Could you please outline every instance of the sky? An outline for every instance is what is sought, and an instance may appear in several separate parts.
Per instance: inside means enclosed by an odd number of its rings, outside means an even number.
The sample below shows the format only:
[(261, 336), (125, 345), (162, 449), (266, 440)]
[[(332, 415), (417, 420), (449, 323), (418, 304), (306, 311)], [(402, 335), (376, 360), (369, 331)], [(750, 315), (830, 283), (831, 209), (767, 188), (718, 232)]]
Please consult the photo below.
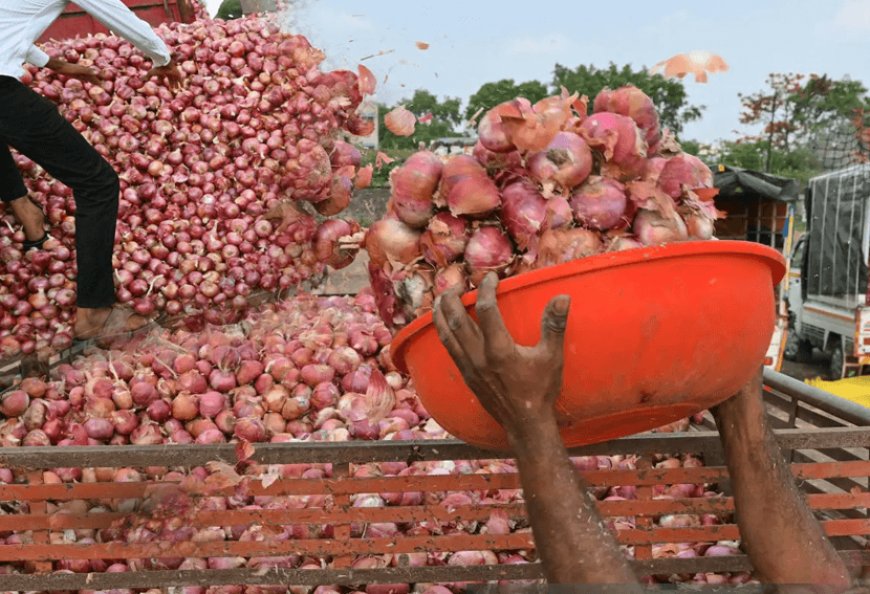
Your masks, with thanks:
[[(696, 83), (690, 78), (685, 82), (691, 104), (706, 106), (702, 119), (687, 126), (682, 137), (708, 143), (737, 137), (737, 131), (752, 132), (739, 124), (740, 103), (738, 93), (751, 93), (762, 88), (770, 72), (826, 73), (835, 78), (848, 76), (870, 85), (870, 0), (732, 0), (728, 2), (642, 1), (534, 0), (530, 2), (495, 2), (491, 0), (305, 0), (297, 2), (291, 27), (327, 53), (327, 67), (355, 69), (362, 58), (383, 52), (392, 52), (363, 61), (379, 78), (378, 100), (392, 105), (422, 87), (440, 96), (458, 97), (465, 100), (484, 83), (510, 77), (518, 82), (535, 79), (549, 84), (555, 63), (570, 67), (585, 64), (606, 67), (610, 62), (648, 67), (673, 55), (693, 50), (706, 50), (724, 57), (731, 70), (712, 75), (707, 84)], [(222, 0), (206, 0), (213, 14)], [(417, 40), (431, 44), (425, 52), (416, 48)]]

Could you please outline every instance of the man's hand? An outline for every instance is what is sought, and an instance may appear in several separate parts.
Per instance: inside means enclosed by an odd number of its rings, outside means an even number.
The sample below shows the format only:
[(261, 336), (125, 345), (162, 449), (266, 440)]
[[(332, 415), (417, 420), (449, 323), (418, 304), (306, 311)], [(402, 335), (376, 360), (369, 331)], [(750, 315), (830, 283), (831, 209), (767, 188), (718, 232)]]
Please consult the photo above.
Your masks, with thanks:
[(176, 90), (182, 87), (183, 76), (173, 57), (168, 64), (164, 66), (154, 67), (150, 70), (146, 76), (146, 80), (156, 77), (160, 80), (166, 83), (169, 88)]
[(101, 80), (99, 73), (96, 69), (78, 64), (73, 64), (53, 57), (45, 66), (60, 74), (94, 84), (99, 84)]
[(496, 300), (497, 276), (490, 272), (480, 285), (476, 308), (479, 325), (470, 318), (456, 293), (448, 293), (442, 296), (434, 311), (434, 321), (440, 338), (461, 372), (466, 383), (477, 396), (482, 405), (505, 429), (511, 442), (521, 441), (536, 434), (542, 421), (551, 424), (556, 420), (554, 406), (562, 385), (564, 335), (570, 302), (569, 296), (558, 296), (551, 300), (543, 314), (541, 341), (534, 347), (517, 345), (504, 325)]

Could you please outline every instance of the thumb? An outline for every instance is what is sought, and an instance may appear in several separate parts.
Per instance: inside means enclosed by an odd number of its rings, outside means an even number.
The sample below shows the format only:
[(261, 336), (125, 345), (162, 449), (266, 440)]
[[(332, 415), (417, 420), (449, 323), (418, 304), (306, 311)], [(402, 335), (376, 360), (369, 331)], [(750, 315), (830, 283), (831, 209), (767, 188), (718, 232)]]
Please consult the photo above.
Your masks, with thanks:
[(561, 355), (564, 344), (564, 337), (570, 305), (570, 297), (566, 295), (560, 295), (552, 299), (549, 303), (543, 315), (542, 322), (541, 339), (538, 346), (547, 352), (554, 355), (558, 354)]

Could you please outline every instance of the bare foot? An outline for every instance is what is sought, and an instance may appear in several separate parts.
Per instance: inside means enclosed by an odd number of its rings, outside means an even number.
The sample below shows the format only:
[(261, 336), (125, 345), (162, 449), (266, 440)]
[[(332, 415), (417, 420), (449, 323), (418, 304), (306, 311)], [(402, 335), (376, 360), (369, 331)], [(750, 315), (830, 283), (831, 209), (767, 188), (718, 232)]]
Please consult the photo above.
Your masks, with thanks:
[(75, 329), (75, 337), (79, 339), (88, 339), (104, 335), (110, 335), (136, 331), (149, 323), (148, 319), (138, 315), (126, 308), (78, 308), (76, 318)]
[(45, 216), (41, 209), (31, 201), (29, 197), (25, 196), (9, 203), (16, 218), (21, 223), (27, 240), (30, 241), (36, 241), (42, 239), (45, 235), (44, 227), (45, 223)]

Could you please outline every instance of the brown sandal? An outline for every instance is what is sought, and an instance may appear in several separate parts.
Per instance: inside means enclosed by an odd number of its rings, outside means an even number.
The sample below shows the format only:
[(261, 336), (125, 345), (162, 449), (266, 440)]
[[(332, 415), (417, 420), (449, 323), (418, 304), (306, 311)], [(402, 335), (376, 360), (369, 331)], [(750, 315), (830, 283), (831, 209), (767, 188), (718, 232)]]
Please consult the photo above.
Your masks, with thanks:
[(129, 328), (131, 317), (138, 316), (130, 307), (122, 306), (112, 308), (103, 325), (89, 336), (78, 336), (74, 338), (74, 344), (79, 345), (92, 342), (100, 346), (105, 345), (120, 339), (130, 339), (138, 335), (146, 333), (158, 325), (157, 320), (151, 320), (136, 328)]

